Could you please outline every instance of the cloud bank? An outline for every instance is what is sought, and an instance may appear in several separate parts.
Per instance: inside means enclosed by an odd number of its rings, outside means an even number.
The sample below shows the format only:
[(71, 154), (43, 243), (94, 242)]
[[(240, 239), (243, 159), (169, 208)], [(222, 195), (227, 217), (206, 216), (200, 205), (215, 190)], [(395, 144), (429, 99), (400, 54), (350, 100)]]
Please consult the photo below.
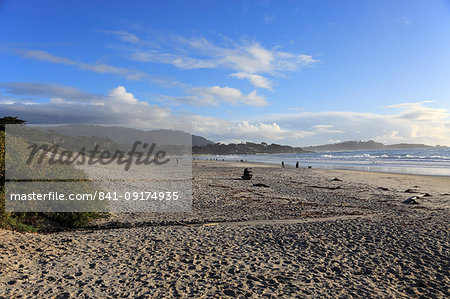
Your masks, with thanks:
[[(0, 109), (5, 115), (18, 116), (32, 123), (77, 123), (120, 124), (143, 129), (162, 128), (190, 131), (216, 141), (236, 141), (273, 142), (303, 146), (319, 144), (326, 140), (332, 141), (341, 140), (367, 140), (371, 139), (388, 144), (397, 143), (418, 143), (450, 145), (450, 114), (447, 109), (428, 107), (433, 103), (427, 102), (403, 103), (386, 107), (386, 114), (351, 112), (307, 112), (267, 115), (259, 116), (257, 120), (231, 121), (218, 118), (186, 113), (175, 113), (168, 108), (150, 104), (140, 100), (123, 86), (117, 86), (105, 94), (93, 94), (69, 86), (19, 82), (0, 83)], [(192, 96), (197, 97), (202, 101), (216, 101), (216, 98), (226, 99), (232, 103), (237, 99), (242, 100), (241, 91), (216, 86), (207, 88), (193, 89)], [(261, 102), (251, 93), (243, 97), (257, 103)]]

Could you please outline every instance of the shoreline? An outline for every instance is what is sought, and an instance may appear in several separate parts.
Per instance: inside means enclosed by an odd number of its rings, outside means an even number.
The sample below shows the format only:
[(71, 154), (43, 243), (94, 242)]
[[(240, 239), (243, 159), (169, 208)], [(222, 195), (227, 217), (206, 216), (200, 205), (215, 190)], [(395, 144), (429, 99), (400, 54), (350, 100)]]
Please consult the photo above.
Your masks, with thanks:
[[(341, 168), (325, 168), (313, 167), (310, 169), (325, 171), (339, 171), (361, 173), (370, 173), (400, 175), (410, 176), (427, 177), (431, 177), (446, 178), (450, 180), (450, 175), (440, 175), (424, 174), (420, 174), (397, 172), (392, 172), (372, 170), (353, 169)], [(280, 163), (276, 164), (276, 163), (265, 162), (247, 161), (242, 161), (242, 162), (238, 160), (234, 161), (228, 160), (223, 161), (218, 159), (219, 160), (207, 160), (199, 159), (197, 160), (193, 160), (193, 162), (212, 162), (229, 163), (229, 166), (238, 167), (238, 166), (249, 167), (265, 167), (282, 168)], [(285, 165), (285, 169), (297, 169), (296, 167), (291, 165)], [(298, 169), (309, 169), (306, 167), (300, 167)]]

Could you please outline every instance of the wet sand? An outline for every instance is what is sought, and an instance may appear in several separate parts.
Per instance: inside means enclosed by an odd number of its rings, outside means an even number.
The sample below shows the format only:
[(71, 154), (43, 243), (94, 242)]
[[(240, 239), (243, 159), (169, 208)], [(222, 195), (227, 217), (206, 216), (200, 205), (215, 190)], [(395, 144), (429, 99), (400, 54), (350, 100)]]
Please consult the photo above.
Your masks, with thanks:
[[(194, 161), (193, 212), (170, 214), (144, 213), (118, 213), (109, 218), (98, 221), (88, 229), (48, 234), (27, 234), (0, 230), (0, 296), (11, 297), (143, 297), (179, 296), (186, 297), (294, 297), (350, 297), (449, 297), (450, 240), (449, 236), (450, 178), (334, 170), (301, 169), (260, 166), (254, 164), (205, 161)], [(251, 181), (239, 180), (244, 167), (251, 167), (255, 175)], [(403, 204), (405, 200), (414, 196), (419, 204)]]

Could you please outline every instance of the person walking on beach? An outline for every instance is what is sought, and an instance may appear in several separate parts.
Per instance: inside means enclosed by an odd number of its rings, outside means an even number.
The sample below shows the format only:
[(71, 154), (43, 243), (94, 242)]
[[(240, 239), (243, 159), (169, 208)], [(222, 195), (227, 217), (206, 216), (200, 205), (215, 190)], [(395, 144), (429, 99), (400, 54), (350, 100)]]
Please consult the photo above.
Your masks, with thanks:
[(296, 164), (296, 168), (299, 168), (299, 162), (297, 160)]
[(285, 165), (283, 160), (281, 163), (282, 164), (282, 168), (285, 168)]

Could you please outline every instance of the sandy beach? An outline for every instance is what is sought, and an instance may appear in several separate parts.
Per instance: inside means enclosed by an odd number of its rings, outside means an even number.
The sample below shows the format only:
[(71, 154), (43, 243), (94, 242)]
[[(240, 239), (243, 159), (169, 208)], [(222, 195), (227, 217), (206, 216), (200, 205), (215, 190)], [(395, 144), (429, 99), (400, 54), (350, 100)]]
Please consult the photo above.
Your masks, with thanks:
[[(450, 177), (407, 175), (337, 170), (299, 169), (235, 162), (195, 161), (193, 167), (193, 211), (174, 213), (116, 213), (107, 219), (101, 219), (84, 229), (46, 234), (32, 234), (0, 230), (0, 297), (53, 297), (57, 298), (126, 297), (193, 297), (198, 298), (221, 297), (344, 297), (445, 298), (450, 296), (450, 229), (449, 222), (450, 200)], [(255, 176), (249, 181), (240, 180), (244, 167), (251, 167)]]

